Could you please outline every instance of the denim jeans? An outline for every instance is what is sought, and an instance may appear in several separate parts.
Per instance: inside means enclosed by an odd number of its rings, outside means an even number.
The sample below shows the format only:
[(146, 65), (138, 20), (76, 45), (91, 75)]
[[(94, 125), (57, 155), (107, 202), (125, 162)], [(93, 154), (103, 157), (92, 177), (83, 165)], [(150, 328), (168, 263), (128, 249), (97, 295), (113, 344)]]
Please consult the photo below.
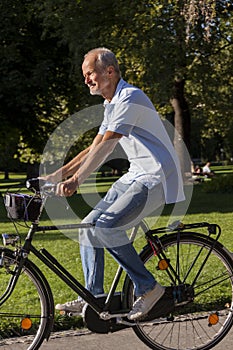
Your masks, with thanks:
[(165, 204), (163, 189), (161, 183), (150, 189), (136, 181), (129, 185), (117, 180), (109, 190), (106, 195), (85, 218), (82, 222), (95, 224), (95, 228), (86, 228), (80, 230), (80, 252), (81, 256), (86, 288), (96, 295), (104, 293), (103, 285), (104, 281), (104, 248), (106, 248), (114, 258), (124, 269), (134, 283), (135, 290), (135, 294), (139, 296), (154, 288), (156, 281), (152, 275), (145, 267), (129, 239), (125, 230), (134, 226), (150, 213), (161, 206)]

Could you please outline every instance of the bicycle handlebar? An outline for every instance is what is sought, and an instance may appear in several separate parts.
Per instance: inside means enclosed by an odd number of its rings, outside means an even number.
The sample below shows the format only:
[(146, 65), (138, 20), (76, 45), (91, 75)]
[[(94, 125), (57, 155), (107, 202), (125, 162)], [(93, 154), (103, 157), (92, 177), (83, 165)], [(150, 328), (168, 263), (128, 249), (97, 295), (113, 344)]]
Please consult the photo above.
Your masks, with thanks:
[(57, 184), (47, 182), (47, 181), (42, 179), (36, 178), (31, 178), (33, 179), (28, 179), (26, 182), (26, 188), (36, 192), (48, 192), (51, 194), (55, 194), (56, 192)]

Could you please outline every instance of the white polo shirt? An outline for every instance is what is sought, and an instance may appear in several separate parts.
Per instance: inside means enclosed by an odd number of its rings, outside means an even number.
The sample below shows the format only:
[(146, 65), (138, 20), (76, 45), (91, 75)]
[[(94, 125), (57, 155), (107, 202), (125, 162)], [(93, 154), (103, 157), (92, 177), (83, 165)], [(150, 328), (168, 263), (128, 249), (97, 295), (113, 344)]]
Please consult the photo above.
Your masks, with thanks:
[(120, 178), (123, 183), (130, 184), (135, 181), (142, 183), (150, 189), (159, 183), (163, 184), (166, 203), (173, 203), (184, 200), (183, 184), (178, 157), (162, 122), (151, 101), (140, 89), (129, 84), (122, 79), (119, 82), (113, 98), (110, 103), (106, 99), (104, 102), (105, 109), (104, 114), (104, 118), (99, 130), (99, 134), (104, 135), (107, 130), (119, 133), (123, 135), (119, 142), (126, 154), (130, 164), (129, 171)]

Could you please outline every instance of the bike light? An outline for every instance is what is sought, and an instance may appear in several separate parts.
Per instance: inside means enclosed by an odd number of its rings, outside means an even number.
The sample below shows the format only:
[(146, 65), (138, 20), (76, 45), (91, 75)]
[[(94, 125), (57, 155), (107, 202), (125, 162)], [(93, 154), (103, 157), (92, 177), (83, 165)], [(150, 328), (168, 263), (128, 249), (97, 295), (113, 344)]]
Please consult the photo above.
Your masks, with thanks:
[(22, 318), (21, 324), (21, 328), (24, 330), (29, 330), (32, 326), (32, 322), (30, 318), (26, 317), (23, 319)]

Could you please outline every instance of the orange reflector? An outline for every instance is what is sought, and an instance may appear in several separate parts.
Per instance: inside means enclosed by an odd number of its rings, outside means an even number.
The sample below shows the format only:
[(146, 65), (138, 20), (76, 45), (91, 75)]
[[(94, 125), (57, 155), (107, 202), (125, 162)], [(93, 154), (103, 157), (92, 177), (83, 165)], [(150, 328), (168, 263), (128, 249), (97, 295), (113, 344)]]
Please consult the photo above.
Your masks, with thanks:
[(217, 313), (213, 313), (211, 314), (210, 314), (208, 319), (209, 323), (209, 325), (216, 325), (219, 321), (219, 317)]
[(168, 267), (168, 262), (164, 259), (163, 259), (159, 261), (158, 265), (158, 269), (161, 270), (166, 270)]
[(31, 322), (30, 318), (25, 317), (27, 318), (22, 319), (21, 324), (21, 328), (24, 330), (29, 330), (32, 326), (32, 320)]

